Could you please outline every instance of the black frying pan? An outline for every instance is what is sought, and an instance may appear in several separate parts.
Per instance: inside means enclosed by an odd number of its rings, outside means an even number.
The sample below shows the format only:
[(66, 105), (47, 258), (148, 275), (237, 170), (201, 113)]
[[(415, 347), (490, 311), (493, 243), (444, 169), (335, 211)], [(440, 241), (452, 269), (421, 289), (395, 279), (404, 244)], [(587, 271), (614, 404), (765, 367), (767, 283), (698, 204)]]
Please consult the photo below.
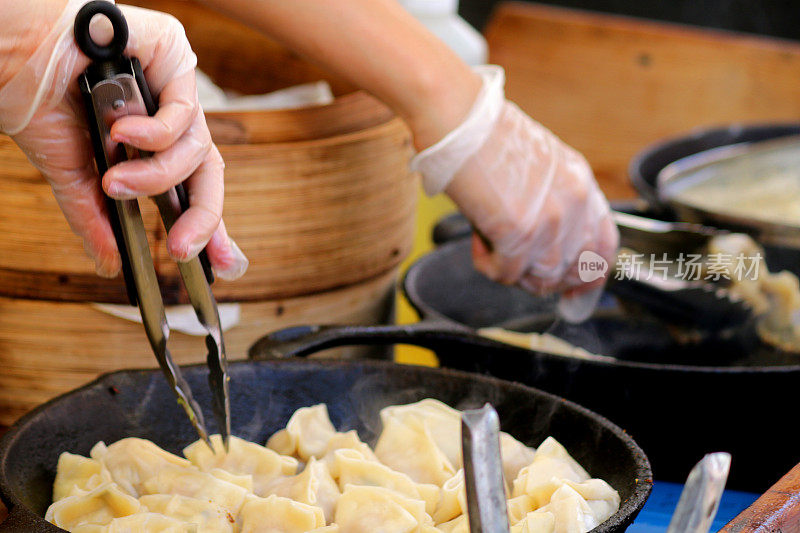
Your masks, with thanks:
[(754, 142), (800, 134), (800, 123), (785, 123), (783, 124), (736, 124), (719, 127), (697, 129), (685, 135), (664, 140), (649, 146), (637, 154), (631, 161), (629, 168), (629, 175), (631, 183), (636, 190), (650, 205), (666, 214), (668, 209), (660, 200), (657, 188), (657, 176), (662, 169), (676, 160), (707, 150), (744, 142)]
[[(629, 177), (633, 186), (659, 218), (674, 220), (676, 215), (670, 206), (661, 201), (658, 184), (658, 173), (668, 165), (685, 157), (708, 150), (734, 144), (761, 141), (800, 134), (800, 124), (795, 123), (759, 124), (735, 124), (722, 127), (699, 129), (682, 136), (671, 138), (654, 144), (644, 149), (633, 158), (629, 166)], [(766, 261), (773, 270), (789, 270), (800, 275), (800, 250), (787, 246), (765, 245)], [(752, 228), (730, 225), (723, 229), (753, 232)], [(707, 220), (697, 220), (702, 223), (712, 224)]]
[[(606, 419), (582, 407), (539, 390), (495, 379), (456, 371), (399, 365), (377, 361), (308, 361), (234, 362), (230, 364), (233, 434), (257, 442), (264, 442), (269, 435), (283, 427), (296, 408), (326, 402), (333, 422), (340, 430), (355, 429), (369, 443), (380, 429), (378, 411), (382, 406), (416, 401), (431, 396), (458, 408), (472, 408), (491, 401), (500, 415), (502, 428), (527, 444), (537, 445), (550, 434), (559, 440), (592, 475), (605, 479), (621, 493), (621, 509), (594, 532), (623, 532), (640, 511), (651, 490), (652, 478), (648, 459), (628, 434)], [(45, 404), (19, 420), (0, 441), (0, 496), (10, 510), (10, 518), (0, 525), (0, 532), (63, 532), (42, 518), (52, 496), (51, 488), (59, 455), (63, 450), (86, 455), (99, 439), (109, 443), (130, 436), (150, 439), (175, 454), (197, 437), (157, 369), (109, 373), (88, 385)], [(200, 404), (208, 408), (207, 368), (201, 365), (185, 368), (186, 380), (198, 392)]]
[[(553, 298), (535, 298), (521, 290), (496, 284), (474, 271), (470, 259), (470, 242), (462, 240), (444, 245), (417, 261), (409, 270), (402, 285), (405, 293), (424, 321), (408, 326), (346, 327), (294, 327), (263, 338), (250, 349), (253, 357), (282, 357), (307, 355), (334, 346), (403, 343), (434, 349), (442, 366), (487, 374), (531, 385), (568, 398), (599, 412), (630, 432), (651, 458), (656, 479), (682, 482), (695, 462), (710, 451), (728, 451), (734, 454), (729, 486), (762, 493), (800, 460), (800, 449), (794, 439), (784, 437), (788, 427), (795, 427), (796, 388), (800, 382), (800, 356), (740, 345), (740, 340), (677, 344), (670, 328), (644, 315), (630, 315), (607, 296), (601, 303), (601, 309), (585, 324), (577, 327), (556, 323)], [(579, 360), (530, 351), (498, 343), (476, 335), (474, 328), (501, 324), (527, 331), (551, 331), (588, 350), (620, 358), (615, 362)]]

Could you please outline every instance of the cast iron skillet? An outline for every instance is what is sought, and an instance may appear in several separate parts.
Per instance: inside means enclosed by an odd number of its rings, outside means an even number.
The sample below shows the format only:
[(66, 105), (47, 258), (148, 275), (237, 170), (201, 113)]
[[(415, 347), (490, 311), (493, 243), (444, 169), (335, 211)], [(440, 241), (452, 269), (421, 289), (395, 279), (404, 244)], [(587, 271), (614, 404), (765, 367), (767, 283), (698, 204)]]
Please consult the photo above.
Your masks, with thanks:
[[(797, 386), (800, 381), (800, 357), (762, 348), (751, 336), (677, 345), (669, 327), (642, 314), (630, 315), (606, 295), (598, 312), (584, 325), (571, 326), (556, 322), (553, 299), (533, 297), (521, 290), (495, 284), (472, 269), (468, 239), (444, 245), (414, 263), (403, 281), (404, 292), (423, 320), (414, 325), (365, 327), (303, 326), (277, 332), (262, 339), (251, 348), (252, 358), (303, 356), (334, 346), (403, 343), (434, 349), (442, 366), (492, 375), (538, 387), (594, 409), (629, 431), (651, 459), (656, 479), (682, 482), (695, 462), (710, 451), (729, 451), (734, 455), (728, 486), (762, 493), (800, 460), (800, 451), (794, 439), (785, 438), (785, 427), (794, 425)], [(475, 334), (474, 328), (501, 324), (524, 331), (551, 331), (596, 353), (618, 357), (617, 361), (580, 360), (530, 351), (491, 341)]]
[[(651, 490), (652, 476), (647, 457), (629, 435), (608, 420), (576, 404), (535, 389), (497, 379), (450, 370), (398, 365), (380, 361), (301, 361), (235, 362), (230, 365), (233, 434), (257, 442), (264, 442), (268, 436), (284, 426), (296, 408), (326, 402), (333, 422), (340, 430), (357, 429), (361, 437), (370, 443), (381, 429), (377, 411), (383, 406), (434, 397), (458, 408), (472, 408), (491, 402), (499, 412), (502, 428), (529, 445), (537, 445), (550, 434), (559, 440), (592, 475), (605, 479), (621, 493), (621, 510), (593, 531), (607, 533), (624, 531), (642, 508)], [(108, 373), (89, 385), (50, 401), (19, 420), (0, 441), (0, 495), (10, 510), (10, 518), (0, 525), (0, 532), (62, 532), (42, 518), (52, 496), (52, 487), (58, 456), (63, 450), (86, 455), (97, 441), (111, 442), (132, 436), (150, 439), (175, 454), (197, 437), (157, 369)], [(186, 379), (197, 393), (200, 404), (208, 408), (207, 367), (200, 365), (185, 368)]]
[[(707, 150), (738, 143), (753, 142), (800, 134), (800, 123), (734, 125), (696, 130), (686, 135), (665, 140), (647, 147), (633, 158), (629, 166), (629, 176), (632, 185), (647, 202), (658, 218), (669, 220), (675, 220), (675, 214), (671, 207), (662, 202), (659, 196), (657, 178), (660, 171), (669, 164), (688, 156)], [(765, 245), (767, 263), (774, 270), (789, 270), (800, 275), (800, 249), (775, 245)], [(731, 226), (724, 228), (741, 232), (741, 227)]]
[(667, 139), (649, 146), (637, 154), (631, 161), (629, 167), (630, 182), (639, 194), (653, 207), (662, 210), (662, 214), (667, 214), (668, 208), (661, 203), (657, 189), (657, 177), (659, 172), (670, 163), (693, 154), (723, 146), (745, 142), (753, 142), (800, 134), (800, 123), (786, 123), (784, 124), (736, 124), (720, 127), (697, 129), (683, 136)]

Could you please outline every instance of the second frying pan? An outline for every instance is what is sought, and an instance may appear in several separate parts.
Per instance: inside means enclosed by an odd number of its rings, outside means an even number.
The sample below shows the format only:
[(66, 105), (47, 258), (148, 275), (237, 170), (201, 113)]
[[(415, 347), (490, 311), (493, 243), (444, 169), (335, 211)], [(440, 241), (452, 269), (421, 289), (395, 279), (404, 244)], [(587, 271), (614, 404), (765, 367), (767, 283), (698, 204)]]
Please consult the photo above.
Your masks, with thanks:
[[(414, 325), (365, 327), (303, 326), (277, 332), (260, 340), (251, 349), (251, 356), (259, 358), (306, 356), (335, 346), (410, 344), (435, 350), (442, 366), (482, 373), (532, 385), (593, 408), (629, 431), (651, 458), (656, 479), (683, 482), (691, 467), (708, 451), (729, 451), (733, 456), (729, 486), (762, 493), (800, 460), (800, 452), (793, 439), (783, 438), (796, 404), (796, 387), (800, 380), (800, 358), (785, 353), (752, 351), (736, 340), (692, 345), (676, 344), (667, 326), (641, 316), (630, 316), (608, 297), (587, 324), (577, 327), (557, 323), (552, 299), (534, 297), (522, 291), (493, 283), (473, 269), (468, 239), (446, 244), (414, 263), (407, 275), (402, 288), (424, 320)], [(557, 333), (594, 352), (617, 357), (616, 361), (575, 359), (527, 350), (495, 342), (477, 335), (474, 328), (501, 324)]]
[(629, 168), (629, 177), (632, 185), (645, 200), (655, 216), (669, 220), (677, 220), (678, 215), (691, 216), (692, 220), (736, 231), (746, 231), (756, 238), (763, 237), (767, 262), (772, 270), (788, 270), (800, 275), (800, 248), (796, 244), (798, 237), (794, 235), (786, 237), (783, 230), (774, 231), (757, 223), (742, 223), (738, 219), (722, 216), (707, 218), (685, 209), (679, 213), (668, 203), (663, 200), (659, 182), (659, 175), (667, 166), (685, 158), (704, 152), (747, 143), (753, 143), (800, 135), (800, 123), (740, 124), (700, 129), (655, 143), (638, 153), (631, 161)]

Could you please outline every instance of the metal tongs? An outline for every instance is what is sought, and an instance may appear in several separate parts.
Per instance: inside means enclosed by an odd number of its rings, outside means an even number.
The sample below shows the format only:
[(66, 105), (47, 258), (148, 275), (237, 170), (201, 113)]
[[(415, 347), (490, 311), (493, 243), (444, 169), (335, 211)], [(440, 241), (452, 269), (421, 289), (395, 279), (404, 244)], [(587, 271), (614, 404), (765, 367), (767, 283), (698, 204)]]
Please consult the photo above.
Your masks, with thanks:
[(470, 533), (509, 533), (509, 526), (499, 440), (499, 418), (494, 408), (488, 403), (481, 409), (463, 411), (462, 416), (462, 451)]
[[(619, 279), (612, 275), (609, 279), (608, 289), (620, 298), (643, 305), (656, 316), (670, 323), (684, 324), (716, 331), (739, 327), (752, 317), (752, 309), (747, 302), (732, 295), (728, 288), (719, 283), (702, 280), (687, 280), (671, 277), (660, 278), (655, 276)], [(619, 229), (622, 245), (643, 254), (666, 255), (673, 259), (682, 253), (703, 253), (713, 238), (729, 233), (727, 231), (691, 223), (662, 221), (615, 211), (612, 215)]]
[(708, 533), (718, 509), (725, 488), (731, 461), (731, 455), (725, 452), (715, 452), (707, 455), (691, 470), (684, 487), (666, 533)]
[[(608, 277), (607, 290), (622, 299), (644, 307), (652, 314), (668, 323), (697, 327), (711, 331), (718, 331), (737, 327), (751, 318), (752, 310), (747, 302), (734, 297), (728, 289), (718, 283), (701, 280), (692, 281), (675, 278), (661, 279), (656, 276), (618, 279), (613, 270)], [(664, 253), (674, 258), (681, 253), (702, 252), (715, 237), (729, 232), (692, 223), (669, 222), (613, 211), (612, 215), (619, 229), (622, 245), (643, 254), (654, 254), (659, 257)], [(433, 241), (438, 244), (469, 236), (473, 231), (471, 224), (463, 215), (455, 214), (442, 219), (434, 228)]]
[[(84, 100), (97, 168), (101, 177), (113, 166), (123, 161), (150, 156), (132, 147), (113, 142), (110, 136), (111, 125), (119, 118), (130, 115), (154, 115), (157, 107), (145, 80), (141, 65), (137, 58), (122, 55), (128, 41), (128, 27), (122, 12), (114, 5), (105, 1), (93, 1), (86, 4), (76, 15), (74, 34), (78, 46), (93, 62), (78, 79)], [(145, 229), (137, 200), (116, 200), (107, 197), (108, 212), (122, 261), (122, 268), (130, 304), (139, 307), (146, 334), (160, 366), (174, 392), (200, 437), (211, 445), (202, 412), (180, 370), (173, 360), (167, 346), (170, 331)], [(219, 431), (227, 448), (230, 432), (229, 381), (225, 351), (217, 305), (210, 288), (214, 276), (204, 250), (198, 258), (177, 264), (190, 301), (199, 321), (206, 329), (207, 358), (213, 410)], [(167, 233), (189, 204), (184, 186), (180, 184), (154, 198)], [(92, 40), (89, 30), (91, 20), (97, 15), (105, 15), (113, 25), (114, 37), (107, 46), (99, 46)]]

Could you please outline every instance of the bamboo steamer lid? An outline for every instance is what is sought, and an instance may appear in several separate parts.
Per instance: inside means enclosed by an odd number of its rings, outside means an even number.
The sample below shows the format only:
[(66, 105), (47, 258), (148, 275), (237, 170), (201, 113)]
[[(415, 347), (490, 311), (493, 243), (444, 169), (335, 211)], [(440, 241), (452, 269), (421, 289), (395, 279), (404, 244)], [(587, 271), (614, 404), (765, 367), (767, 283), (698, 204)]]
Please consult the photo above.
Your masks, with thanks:
[[(387, 108), (364, 92), (352, 92), (346, 83), (322, 72), (252, 30), (193, 3), (167, 0), (135, 3), (175, 14), (184, 24), (202, 69), (220, 84), (244, 93), (261, 93), (304, 82), (328, 79), (338, 97), (329, 105), (286, 110), (208, 113), (208, 123), (226, 164), (224, 216), (229, 232), (252, 262), (246, 275), (235, 283), (215, 282), (214, 293), (219, 301), (260, 301), (318, 293), (373, 279), (395, 268), (411, 249), (417, 186), (407, 167), (411, 151), (409, 130)], [(5, 202), (0, 216), (0, 296), (11, 298), (127, 303), (122, 279), (106, 280), (97, 277), (79, 239), (71, 233), (45, 181), (8, 137), (0, 137), (0, 190)], [(140, 201), (156, 267), (166, 304), (187, 302), (174, 262), (166, 254), (164, 230), (151, 201)]]

